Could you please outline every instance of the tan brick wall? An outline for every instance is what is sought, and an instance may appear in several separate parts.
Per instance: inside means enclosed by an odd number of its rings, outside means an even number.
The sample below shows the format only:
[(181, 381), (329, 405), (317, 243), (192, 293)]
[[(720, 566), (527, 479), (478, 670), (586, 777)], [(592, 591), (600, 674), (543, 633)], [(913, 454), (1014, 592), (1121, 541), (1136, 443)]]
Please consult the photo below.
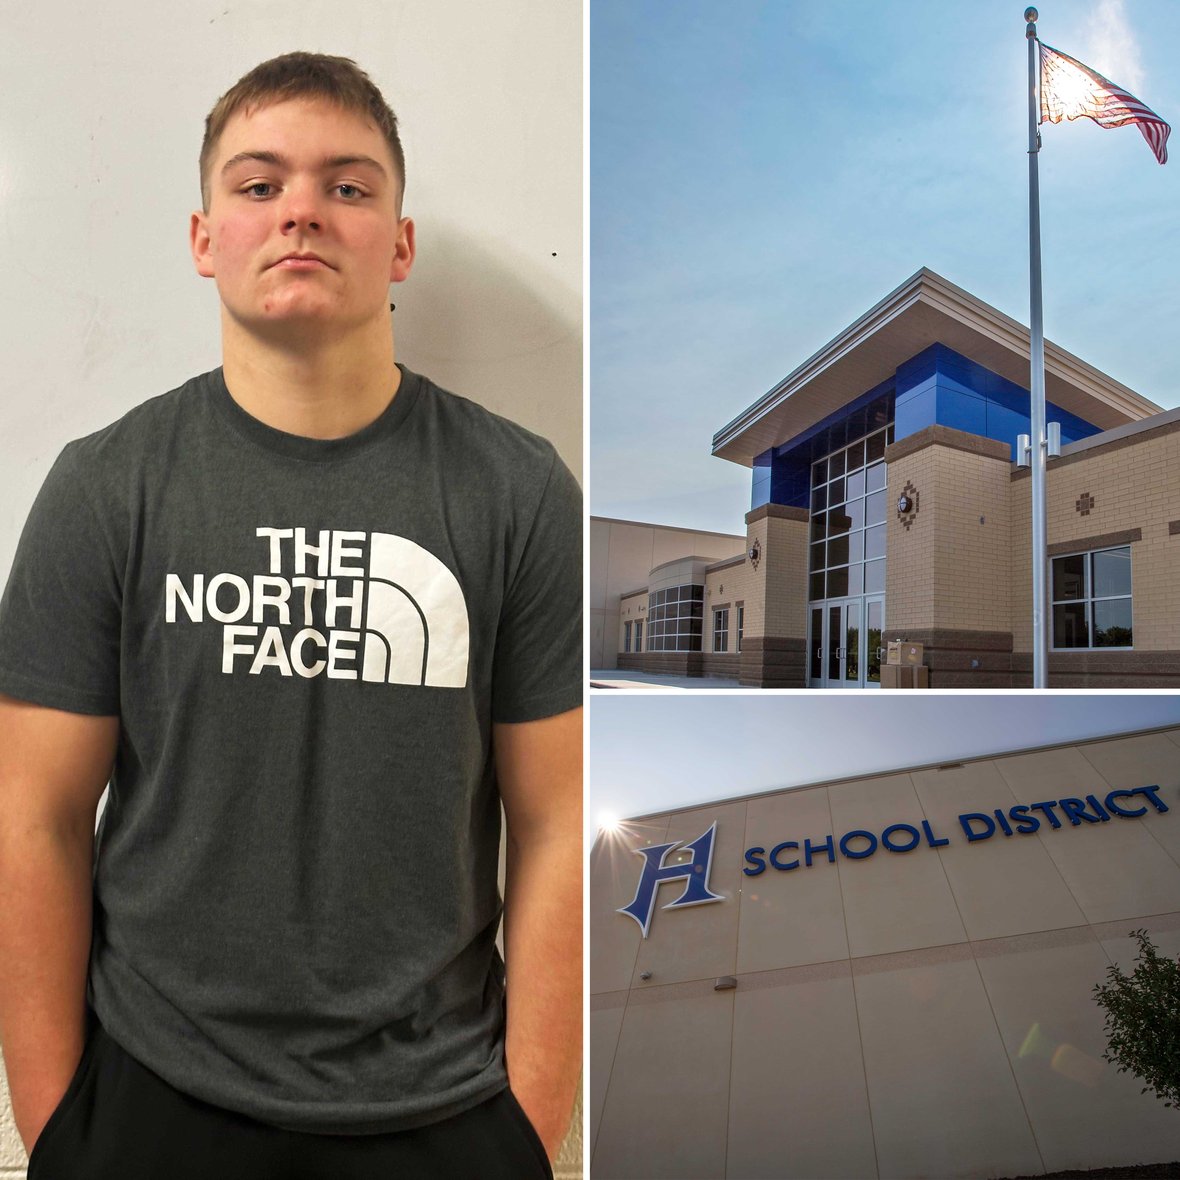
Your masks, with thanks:
[[(747, 526), (747, 555), (756, 542), (760, 553), (757, 569), (748, 556), (740, 566), (730, 566), (706, 575), (706, 609), (710, 636), (705, 648), (711, 651), (711, 610), (715, 604), (745, 602), (744, 637), (782, 636), (803, 637), (806, 625), (806, 581), (808, 524), (803, 521), (765, 516)], [(736, 633), (736, 611), (731, 614), (731, 651)]]
[[(773, 589), (766, 601), (762, 630), (754, 633), (767, 636), (803, 638), (806, 633), (807, 598), (808, 522), (769, 517), (750, 527), (765, 530), (759, 573), (765, 574), (766, 582)], [(751, 633), (747, 622), (747, 633)]]
[[(1134, 646), (1137, 651), (1180, 651), (1180, 535), (1169, 536), (1169, 522), (1180, 518), (1180, 432), (1170, 432), (1132, 445), (1098, 450), (1093, 456), (1062, 463), (1050, 463), (1047, 479), (1047, 538), (1050, 545), (1137, 528), (1142, 529), (1142, 540), (1131, 543)], [(1031, 651), (1031, 480), (1026, 476), (1012, 481), (1013, 558), (1012, 629), (1015, 651)], [(1087, 492), (1094, 502), (1087, 515), (1080, 514), (1076, 503)]]
[[(935, 586), (934, 581), (935, 549), (940, 537), (937, 526), (939, 490), (936, 473), (939, 469), (934, 447), (928, 447), (887, 466), (886, 529), (886, 630), (891, 635), (912, 629), (933, 627)], [(909, 529), (904, 528), (895, 507), (906, 483), (912, 483), (918, 492), (918, 507)]]
[[(746, 636), (761, 636), (765, 634), (766, 618), (767, 566), (764, 559), (767, 551), (767, 525), (772, 522), (768, 519), (763, 519), (747, 527), (746, 554), (757, 540), (762, 555), (756, 570), (748, 557), (740, 578), (733, 577), (735, 570), (725, 570), (715, 579), (718, 584), (723, 583), (736, 594), (740, 593), (745, 603), (744, 631)], [(714, 577), (710, 575), (710, 586), (714, 584)]]
[[(744, 635), (748, 637), (751, 633), (751, 599), (759, 593), (761, 583), (748, 557), (740, 564), (706, 574), (705, 609), (705, 651), (713, 653), (713, 609), (728, 604), (730, 609), (728, 653), (736, 653), (737, 617), (737, 606), (740, 602), (745, 606), (744, 625)], [(765, 617), (759, 597), (759, 620)]]
[[(886, 622), (888, 631), (924, 628), (1008, 631), (1010, 623), (1010, 553), (1009, 464), (996, 459), (934, 444), (889, 465), (887, 476), (887, 581)], [(908, 481), (918, 490), (918, 511), (910, 514), (912, 525), (906, 530), (894, 507)]]

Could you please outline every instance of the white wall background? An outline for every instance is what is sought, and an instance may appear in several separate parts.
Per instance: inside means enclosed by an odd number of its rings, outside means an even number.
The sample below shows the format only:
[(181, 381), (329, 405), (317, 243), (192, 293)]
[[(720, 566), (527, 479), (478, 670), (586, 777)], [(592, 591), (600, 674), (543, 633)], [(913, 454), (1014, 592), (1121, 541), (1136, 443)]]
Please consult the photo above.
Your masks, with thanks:
[[(404, 213), (416, 222), (418, 254), (411, 279), (391, 288), (398, 360), (552, 440), (576, 475), (582, 468), (582, 6), (580, 0), (196, 0), (182, 5), (58, 3), (44, 6), (0, 0), (0, 290), (0, 333), (6, 374), (0, 404), (0, 586), (6, 579), (24, 520), (49, 468), (66, 442), (104, 427), (138, 404), (222, 363), (216, 283), (196, 275), (188, 248), (188, 218), (200, 205), (198, 158), (207, 113), (240, 76), (265, 59), (297, 49), (350, 57), (372, 77), (397, 115), (408, 166)], [(0, 1177), (21, 1175), (24, 1158), (6, 1102), (0, 1097)], [(580, 1176), (580, 1109), (558, 1176)]]
[(43, 6), (0, 0), (0, 67), (5, 83), (0, 119), (0, 311), (6, 378), (0, 405), (0, 573), (6, 575), (27, 511), (54, 458), (67, 441), (105, 426), (139, 403), (222, 363), (216, 283), (196, 275), (188, 248), (188, 217), (200, 204), (197, 161), (207, 112), (237, 79), (262, 60), (297, 48), (351, 57), (375, 80), (398, 117), (407, 159), (405, 213), (416, 220), (419, 253), (411, 279), (391, 288), (399, 361), (552, 439), (575, 474), (581, 470), (582, 12), (580, 0), (199, 0), (181, 5), (59, 3)]

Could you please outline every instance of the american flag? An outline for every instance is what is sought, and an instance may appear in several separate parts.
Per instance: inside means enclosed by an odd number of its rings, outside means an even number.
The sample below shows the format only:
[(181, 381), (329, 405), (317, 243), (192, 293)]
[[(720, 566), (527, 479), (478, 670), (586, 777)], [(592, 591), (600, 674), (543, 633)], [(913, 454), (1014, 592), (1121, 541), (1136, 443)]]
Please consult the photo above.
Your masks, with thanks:
[(1040, 122), (1058, 122), (1088, 117), (1106, 129), (1135, 123), (1161, 165), (1167, 161), (1166, 145), (1171, 126), (1134, 96), (1096, 72), (1038, 40), (1041, 74)]

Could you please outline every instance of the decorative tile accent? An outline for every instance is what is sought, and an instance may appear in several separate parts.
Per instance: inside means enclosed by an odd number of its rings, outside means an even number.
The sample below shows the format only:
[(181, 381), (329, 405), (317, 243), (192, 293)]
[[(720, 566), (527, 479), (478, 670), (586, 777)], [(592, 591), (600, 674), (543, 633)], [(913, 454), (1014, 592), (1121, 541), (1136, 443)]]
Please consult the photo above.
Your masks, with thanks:
[(902, 490), (902, 494), (911, 504), (904, 513), (898, 507), (897, 518), (907, 531), (912, 527), (920, 506), (920, 494), (912, 481), (908, 480)]
[(761, 555), (761, 550), (760, 541), (756, 538), (749, 550), (749, 556), (754, 569), (757, 570)]
[(1089, 515), (1091, 510), (1096, 505), (1096, 500), (1089, 492), (1085, 492), (1075, 503), (1076, 510), (1083, 516)]

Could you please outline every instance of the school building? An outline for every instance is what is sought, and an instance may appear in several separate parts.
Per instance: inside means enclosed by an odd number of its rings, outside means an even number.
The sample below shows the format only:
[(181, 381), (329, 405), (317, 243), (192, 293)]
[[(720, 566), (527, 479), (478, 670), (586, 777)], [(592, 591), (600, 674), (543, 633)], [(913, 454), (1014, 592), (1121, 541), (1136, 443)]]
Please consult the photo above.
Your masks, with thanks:
[[(924, 267), (714, 435), (712, 454), (751, 469), (751, 510), (729, 549), (693, 537), (646, 568), (625, 547), (604, 545), (626, 522), (597, 519), (591, 526), (592, 585), (629, 584), (593, 603), (607, 639), (599, 666), (730, 677), (754, 687), (879, 687), (884, 649), (890, 638), (922, 644), (931, 688), (1003, 688), (1032, 686), (1031, 517), (1029, 469), (1014, 464), (1017, 435), (1029, 433), (1029, 332), (1024, 326)], [(1180, 685), (1180, 409), (1165, 410), (1046, 340), (1045, 349), (1047, 420), (1061, 424), (1062, 455), (1047, 462), (1049, 686), (1053, 687), (1155, 687)]]
[(1108, 1042), (1092, 991), (1115, 962), (1126, 972), (1135, 966), (1134, 930), (1145, 928), (1162, 955), (1180, 955), (1180, 726), (752, 795), (630, 821), (600, 835), (591, 853), (590, 1175), (596, 1180), (815, 1180), (828, 1177), (1015, 1177), (1180, 1159), (1179, 1114), (1102, 1058)]

